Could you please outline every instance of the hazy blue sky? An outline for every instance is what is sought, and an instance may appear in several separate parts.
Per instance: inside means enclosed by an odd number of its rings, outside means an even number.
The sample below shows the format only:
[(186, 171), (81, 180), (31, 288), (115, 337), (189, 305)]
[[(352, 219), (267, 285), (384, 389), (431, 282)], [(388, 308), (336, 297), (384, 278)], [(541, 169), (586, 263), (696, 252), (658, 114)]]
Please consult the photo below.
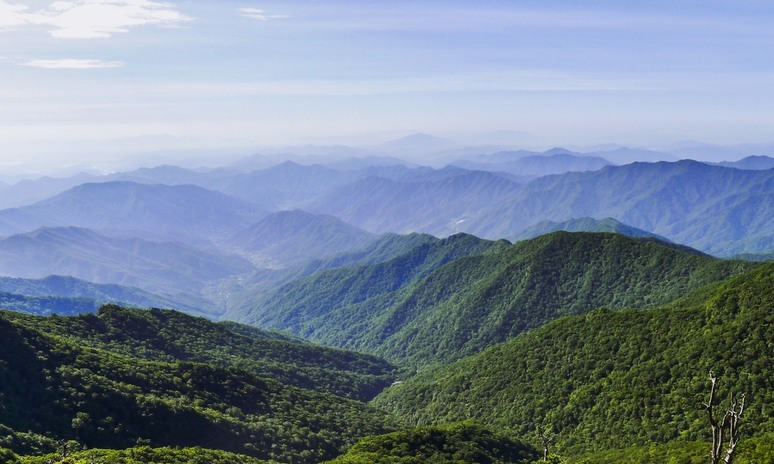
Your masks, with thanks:
[(0, 163), (14, 164), (22, 157), (85, 146), (92, 140), (164, 134), (217, 144), (228, 138), (259, 144), (307, 142), (330, 136), (373, 134), (376, 143), (392, 135), (421, 131), (441, 136), (501, 130), (524, 131), (556, 144), (614, 142), (644, 145), (670, 140), (697, 139), (718, 143), (774, 141), (774, 1), (427, 1), (354, 1), (114, 0), (0, 0)]

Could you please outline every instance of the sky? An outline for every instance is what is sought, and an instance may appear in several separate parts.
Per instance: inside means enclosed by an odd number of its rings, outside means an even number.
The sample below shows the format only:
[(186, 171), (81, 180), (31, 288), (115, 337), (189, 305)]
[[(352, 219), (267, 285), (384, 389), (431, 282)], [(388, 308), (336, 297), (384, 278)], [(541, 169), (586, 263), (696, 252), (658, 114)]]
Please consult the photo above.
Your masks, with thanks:
[(527, 140), (548, 145), (614, 143), (644, 147), (687, 139), (719, 144), (774, 142), (774, 2), (767, 1), (456, 1), (413, 1), (91, 0), (0, 0), (0, 169), (12, 170), (35, 161), (64, 165), (79, 157), (106, 157), (145, 151), (195, 147), (203, 149), (313, 143), (376, 143), (418, 131), (444, 137), (507, 131), (528, 134)]

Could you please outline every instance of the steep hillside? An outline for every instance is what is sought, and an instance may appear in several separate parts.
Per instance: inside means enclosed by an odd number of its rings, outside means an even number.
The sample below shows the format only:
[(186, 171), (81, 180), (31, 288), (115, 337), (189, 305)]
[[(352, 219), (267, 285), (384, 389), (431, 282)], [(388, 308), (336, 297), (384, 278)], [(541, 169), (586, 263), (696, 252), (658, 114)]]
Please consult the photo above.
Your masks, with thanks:
[(229, 245), (249, 256), (254, 263), (263, 268), (282, 268), (315, 258), (320, 259), (364, 247), (374, 240), (375, 236), (361, 229), (347, 224), (333, 216), (315, 215), (299, 210), (273, 213), (245, 230), (238, 233), (229, 241)]
[(620, 311), (598, 310), (585, 315), (563, 318), (449, 366), (425, 372), (382, 394), (375, 404), (417, 424), (440, 424), (472, 417), (498, 429), (512, 430), (515, 436), (524, 436), (540, 426), (552, 428), (559, 451), (570, 454), (676, 441), (704, 441), (703, 456), (708, 452), (709, 427), (701, 404), (707, 400), (710, 382), (707, 374), (711, 369), (720, 376), (718, 399), (725, 399), (730, 392), (745, 393), (749, 402), (743, 418), (744, 438), (774, 432), (774, 358), (770, 355), (774, 337), (774, 263), (768, 263), (745, 274), (706, 287), (665, 307), (647, 311)]
[[(270, 362), (259, 372), (262, 359), (250, 360), (248, 354), (264, 349), (263, 359), (274, 359), (283, 372), (293, 373), (297, 362), (305, 363), (299, 375), (316, 372), (319, 384), (326, 384), (326, 375), (336, 378), (336, 370), (328, 371), (331, 364), (352, 365), (349, 382), (380, 362), (355, 355), (342, 359), (339, 353), (268, 339), (249, 338), (229, 332), (205, 321), (170, 312), (141, 313), (109, 307), (98, 316), (80, 316), (76, 318), (37, 318), (8, 312), (0, 313), (0, 337), (4, 342), (0, 357), (0, 407), (2, 411), (0, 448), (9, 448), (18, 454), (54, 452), (62, 441), (73, 440), (90, 448), (129, 448), (143, 442), (151, 446), (203, 447), (245, 454), (264, 459), (310, 463), (334, 457), (362, 436), (394, 430), (395, 426), (384, 414), (358, 401), (293, 385), (292, 381), (274, 373)], [(218, 358), (218, 364), (201, 362), (209, 354)], [(245, 351), (229, 354), (235, 346), (243, 346)]]
[(200, 296), (201, 289), (208, 282), (251, 271), (254, 267), (242, 258), (206, 252), (181, 243), (167, 242), (162, 243), (133, 238), (113, 238), (85, 229), (69, 227), (65, 228), (45, 228), (33, 232), (0, 239), (0, 275), (34, 279), (43, 278), (51, 274), (66, 275), (93, 282), (139, 287), (145, 291), (158, 294), (170, 300), (180, 302), (188, 307), (199, 307), (201, 311), (210, 312), (216, 311), (212, 304)]
[(379, 358), (331, 348), (321, 347), (238, 324), (218, 324), (202, 318), (190, 316), (173, 310), (148, 310), (128, 309), (106, 304), (95, 314), (86, 314), (76, 317), (59, 317), (43, 318), (21, 314), (5, 313), (4, 318), (15, 323), (80, 342), (88, 346), (144, 360), (169, 362), (182, 361), (206, 363), (225, 367), (237, 365), (261, 377), (272, 377), (286, 384), (367, 401), (393, 380), (392, 366)]
[[(505, 247), (507, 243), (482, 240), (469, 235), (460, 234), (444, 239), (421, 245), (400, 256), (380, 264), (326, 270), (293, 281), (277, 289), (259, 303), (252, 302), (245, 306), (237, 319), (273, 328), (282, 328), (314, 338), (316, 330), (307, 323), (316, 318), (322, 323), (328, 314), (334, 314), (352, 305), (368, 305), (369, 312), (354, 314), (346, 324), (353, 329), (368, 323), (374, 311), (381, 311), (386, 303), (393, 300), (400, 289), (430, 274), (447, 263), (466, 256), (479, 254)], [(318, 328), (320, 333), (328, 332), (324, 329)], [(338, 336), (330, 332), (331, 337)]]
[(242, 277), (236, 281), (228, 281), (214, 290), (220, 295), (228, 295), (223, 304), (227, 309), (222, 318), (227, 319), (240, 319), (255, 306), (255, 302), (264, 298), (265, 294), (295, 279), (302, 278), (323, 270), (347, 267), (372, 265), (385, 262), (404, 254), (417, 247), (437, 242), (441, 240), (431, 235), (414, 233), (405, 235), (391, 234), (385, 234), (376, 238), (366, 247), (325, 259), (316, 259), (287, 268), (281, 269), (259, 269), (249, 276)]
[(289, 284), (277, 290), (275, 295), (261, 302), (246, 319), (265, 327), (289, 330), (314, 341), (375, 353), (392, 360), (421, 365), (455, 360), (535, 328), (563, 315), (584, 313), (603, 306), (612, 308), (654, 307), (668, 302), (691, 290), (749, 269), (755, 264), (715, 259), (692, 250), (649, 239), (637, 240), (615, 234), (566, 233), (558, 232), (512, 245), (487, 248), (488, 253), (468, 253), (421, 273), (413, 272), (411, 253), (390, 262), (371, 267), (324, 272)]

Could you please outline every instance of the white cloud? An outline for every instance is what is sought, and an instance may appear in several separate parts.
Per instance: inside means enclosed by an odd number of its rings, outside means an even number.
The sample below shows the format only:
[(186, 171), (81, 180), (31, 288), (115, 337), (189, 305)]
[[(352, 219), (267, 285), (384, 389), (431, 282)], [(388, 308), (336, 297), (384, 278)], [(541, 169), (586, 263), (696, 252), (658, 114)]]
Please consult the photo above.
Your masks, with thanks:
[(86, 59), (60, 59), (56, 60), (35, 60), (24, 63), (22, 65), (26, 66), (50, 69), (84, 69), (107, 68), (116, 68), (124, 66), (122, 62), (114, 61), (106, 61)]
[(8, 29), (12, 29), (27, 23), (25, 17), (26, 13), (25, 12), (28, 8), (24, 5), (12, 4), (8, 3), (3, 0), (0, 0), (0, 30)]
[(130, 28), (146, 25), (173, 27), (192, 19), (176, 10), (175, 5), (147, 0), (58, 0), (51, 3), (45, 8), (32, 12), (25, 5), (13, 4), (0, 0), (0, 29), (11, 29), (24, 25), (39, 25), (53, 27), (48, 33), (54, 38), (76, 38), (80, 39), (105, 38), (117, 33), (127, 32)]
[(241, 8), (239, 11), (241, 12), (242, 16), (263, 21), (274, 19), (280, 19), (286, 18), (290, 17), (286, 15), (268, 14), (263, 10), (255, 8)]

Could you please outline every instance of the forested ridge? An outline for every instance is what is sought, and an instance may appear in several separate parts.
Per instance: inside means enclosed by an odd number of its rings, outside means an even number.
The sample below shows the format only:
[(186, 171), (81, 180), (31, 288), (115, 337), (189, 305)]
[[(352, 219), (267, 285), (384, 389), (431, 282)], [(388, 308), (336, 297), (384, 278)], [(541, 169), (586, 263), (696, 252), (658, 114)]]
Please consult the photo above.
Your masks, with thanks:
[[(771, 355), (774, 344), (774, 263), (768, 263), (745, 274), (710, 286), (652, 311), (600, 309), (581, 316), (566, 317), (452, 365), (422, 373), (386, 391), (373, 403), (415, 424), (436, 424), (474, 418), (498, 429), (512, 430), (513, 436), (534, 435), (538, 427), (550, 427), (556, 438), (556, 448), (563, 453), (579, 455), (626, 447), (704, 441), (708, 440), (709, 429), (702, 406), (709, 392), (708, 372), (713, 369), (720, 377), (720, 399), (732, 392), (745, 393), (750, 402), (744, 418), (745, 436), (761, 439), (774, 433), (774, 360)], [(767, 459), (774, 457), (769, 447)], [(659, 459), (645, 462), (667, 462)]]
[[(338, 325), (354, 324), (350, 332), (331, 332), (327, 343), (363, 347), (373, 355), (320, 346), (297, 337), (313, 333), (302, 330), (287, 334), (232, 322), (216, 322), (170, 310), (140, 310), (105, 304), (95, 314), (39, 316), (0, 310), (0, 462), (90, 464), (94, 462), (139, 463), (392, 463), (451, 462), (531, 463), (541, 457), (540, 429), (551, 435), (550, 451), (569, 463), (706, 463), (709, 446), (709, 429), (702, 404), (708, 399), (710, 370), (719, 375), (719, 401), (725, 401), (730, 392), (745, 393), (748, 400), (737, 464), (769, 462), (774, 458), (774, 358), (774, 263), (720, 260), (685, 247), (650, 238), (635, 239), (613, 234), (558, 232), (515, 244), (487, 241), (463, 234), (440, 240), (421, 239), (414, 249), (385, 261), (350, 268), (326, 269), (285, 285), (288, 302), (300, 296), (308, 311), (327, 306), (323, 314), (347, 316)], [(320, 330), (337, 326), (303, 318), (287, 320)], [(387, 313), (376, 315), (376, 303), (394, 299)], [(304, 289), (309, 282), (329, 284)], [(388, 352), (390, 362), (376, 356)]]
[[(648, 238), (638, 239), (615, 234), (557, 232), (510, 245), (505, 242), (489, 242), (461, 234), (427, 247), (420, 247), (390, 261), (372, 266), (331, 270), (293, 281), (277, 290), (271, 297), (259, 302), (246, 319), (266, 327), (287, 330), (314, 341), (377, 354), (393, 361), (416, 366), (448, 362), (472, 354), (564, 315), (581, 314), (603, 306), (613, 308), (652, 308), (669, 302), (689, 291), (750, 269), (757, 264), (747, 262), (720, 260), (688, 248)], [(431, 261), (425, 258), (436, 254), (456, 258)]]
[[(398, 429), (396, 421), (362, 402), (327, 392), (347, 388), (341, 393), (359, 397), (371, 390), (390, 366), (372, 358), (346, 354), (304, 344), (296, 346), (269, 336), (264, 341), (235, 334), (225, 327), (170, 311), (140, 311), (107, 306), (99, 316), (58, 317), (42, 318), (5, 312), (0, 315), (0, 338), (5, 342), (0, 361), (0, 405), (2, 430), (0, 445), (21, 454), (55, 452), (64, 441), (74, 440), (76, 448), (131, 448), (141, 441), (153, 446), (203, 447), (289, 462), (315, 462), (338, 455), (361, 436)], [(251, 350), (265, 350), (266, 365), (250, 357)], [(205, 363), (207, 356), (215, 357), (220, 349), (222, 359)], [(232, 347), (218, 342), (218, 336), (232, 341)], [(171, 339), (178, 340), (179, 347), (164, 346)], [(240, 358), (236, 341), (246, 345)], [(190, 327), (198, 324), (205, 327), (197, 333)], [(184, 324), (170, 324), (165, 317)], [(303, 388), (313, 382), (315, 388)]]

